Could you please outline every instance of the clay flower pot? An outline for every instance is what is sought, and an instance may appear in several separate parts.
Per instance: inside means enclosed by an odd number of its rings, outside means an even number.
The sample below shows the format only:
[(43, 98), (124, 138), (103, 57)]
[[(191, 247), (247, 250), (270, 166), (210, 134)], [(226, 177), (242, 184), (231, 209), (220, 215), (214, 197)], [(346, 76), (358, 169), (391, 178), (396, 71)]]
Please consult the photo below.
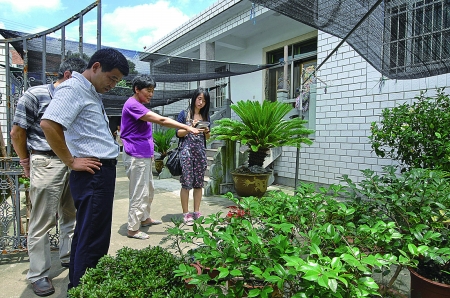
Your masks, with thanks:
[(420, 275), (414, 270), (412, 268), (408, 268), (410, 272), (411, 284), (411, 293), (410, 298), (450, 298), (450, 285), (445, 284), (436, 282), (426, 278)]
[[(189, 265), (193, 267), (197, 270), (197, 274), (200, 275), (202, 274), (202, 268), (196, 263), (192, 263)], [(189, 283), (191, 280), (191, 278), (187, 278), (189, 279), (185, 279), (185, 284), (186, 288), (191, 289), (195, 287), (197, 286), (194, 284), (189, 284)]]

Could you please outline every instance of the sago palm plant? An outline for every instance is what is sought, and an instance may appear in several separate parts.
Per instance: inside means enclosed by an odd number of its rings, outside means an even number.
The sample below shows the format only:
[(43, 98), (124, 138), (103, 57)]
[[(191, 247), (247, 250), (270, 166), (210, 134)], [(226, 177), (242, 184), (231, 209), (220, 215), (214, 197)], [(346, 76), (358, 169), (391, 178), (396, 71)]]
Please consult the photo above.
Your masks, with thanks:
[(170, 149), (172, 140), (176, 133), (175, 129), (164, 129), (166, 130), (152, 132), (154, 133), (153, 134), (154, 148), (155, 152), (159, 152), (161, 155), (160, 159), (164, 159), (167, 154), (168, 150)]
[(303, 125), (308, 122), (299, 118), (283, 119), (293, 109), (290, 105), (276, 101), (275, 102), (265, 101), (262, 103), (255, 101), (245, 100), (247, 101), (240, 101), (235, 104), (231, 105), (231, 109), (240, 117), (241, 121), (226, 118), (215, 121), (216, 126), (212, 128), (211, 133), (216, 140), (227, 140), (238, 141), (243, 145), (247, 145), (250, 149), (248, 163), (249, 167), (255, 165), (262, 166), (268, 150), (275, 147), (288, 146), (301, 147), (302, 144), (312, 145), (312, 141), (307, 136), (314, 132)]

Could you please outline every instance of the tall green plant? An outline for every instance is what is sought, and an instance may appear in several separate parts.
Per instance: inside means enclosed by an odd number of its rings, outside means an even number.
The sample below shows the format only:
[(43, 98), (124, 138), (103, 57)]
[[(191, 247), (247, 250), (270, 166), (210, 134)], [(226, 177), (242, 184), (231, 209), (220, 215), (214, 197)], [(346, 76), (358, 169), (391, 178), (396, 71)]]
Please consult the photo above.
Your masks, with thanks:
[(371, 136), (369, 136), (372, 147), (377, 155), (381, 157), (387, 157), (399, 161), (404, 170), (411, 168), (428, 168), (435, 169), (450, 170), (450, 121), (450, 99), (448, 94), (445, 94), (443, 89), (437, 89), (436, 97), (426, 97), (425, 92), (421, 92), (420, 94), (412, 104), (405, 103), (397, 107), (383, 110), (380, 124), (373, 122), (371, 126)]
[(215, 121), (216, 126), (212, 128), (211, 132), (215, 139), (238, 141), (243, 145), (247, 145), (251, 149), (249, 157), (249, 166), (257, 165), (262, 166), (264, 159), (258, 158), (259, 155), (265, 157), (268, 149), (276, 147), (287, 146), (301, 147), (301, 143), (311, 145), (312, 141), (307, 137), (314, 130), (306, 129), (304, 125), (307, 122), (299, 118), (285, 119), (283, 118), (291, 111), (292, 107), (284, 103), (278, 102), (263, 101), (263, 103), (247, 100), (245, 101), (240, 101), (235, 104), (231, 105), (232, 110), (240, 117), (241, 121), (226, 118)]
[(168, 150), (170, 149), (172, 140), (176, 133), (175, 129), (166, 129), (168, 130), (159, 131), (155, 131), (153, 134), (153, 139), (155, 147), (154, 149), (155, 151), (160, 153), (161, 155), (160, 159), (164, 159), (167, 154)]

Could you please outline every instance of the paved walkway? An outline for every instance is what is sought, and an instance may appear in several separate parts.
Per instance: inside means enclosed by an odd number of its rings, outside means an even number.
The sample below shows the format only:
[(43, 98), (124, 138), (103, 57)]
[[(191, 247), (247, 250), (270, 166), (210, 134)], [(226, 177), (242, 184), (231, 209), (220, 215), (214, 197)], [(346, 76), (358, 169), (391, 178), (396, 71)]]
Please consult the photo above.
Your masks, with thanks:
[[(166, 235), (165, 229), (172, 224), (171, 218), (176, 217), (181, 218), (181, 205), (179, 197), (180, 184), (178, 180), (174, 179), (160, 179), (155, 178), (155, 197), (152, 206), (151, 216), (156, 219), (161, 219), (164, 223), (160, 225), (142, 228), (142, 231), (147, 232), (151, 237), (146, 240), (139, 240), (126, 237), (127, 230), (128, 196), (128, 181), (120, 157), (117, 169), (117, 175), (113, 215), (111, 243), (109, 252), (112, 256), (116, 251), (125, 246), (138, 249), (146, 247), (149, 245), (155, 246), (160, 244), (161, 239)], [(26, 277), (29, 264), (27, 252), (22, 253), (8, 254), (0, 256), (0, 297), (5, 298), (22, 297), (20, 298), (38, 297), (34, 293)], [(60, 267), (60, 264), (57, 251), (52, 251), (52, 265), (49, 276), (52, 280), (55, 288), (55, 294), (48, 297), (57, 298), (66, 298), (67, 294), (68, 276), (68, 269)], [(202, 201), (201, 208), (202, 213), (207, 215), (221, 211), (227, 212), (227, 207), (232, 204), (229, 200), (220, 196), (213, 197), (204, 197)], [(190, 208), (193, 208), (192, 195), (191, 195)]]

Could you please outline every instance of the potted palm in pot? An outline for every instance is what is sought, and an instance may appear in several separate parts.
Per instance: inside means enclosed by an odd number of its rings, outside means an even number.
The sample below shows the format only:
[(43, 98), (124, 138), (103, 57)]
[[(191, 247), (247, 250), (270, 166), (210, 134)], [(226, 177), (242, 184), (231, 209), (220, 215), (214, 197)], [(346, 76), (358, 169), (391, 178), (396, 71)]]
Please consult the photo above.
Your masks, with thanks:
[(174, 138), (176, 132), (175, 129), (163, 129), (165, 130), (155, 131), (153, 134), (154, 147), (154, 151), (160, 153), (159, 157), (155, 158), (155, 168), (158, 173), (162, 173), (161, 172), (164, 166), (164, 159), (167, 155), (172, 143), (172, 139)]
[(215, 121), (215, 125), (211, 131), (213, 138), (219, 140), (229, 140), (238, 142), (242, 145), (248, 146), (248, 165), (242, 166), (238, 168), (232, 173), (236, 191), (239, 196), (256, 196), (261, 197), (265, 192), (267, 188), (267, 182), (269, 175), (266, 170), (262, 168), (264, 161), (269, 149), (277, 147), (288, 146), (301, 147), (302, 144), (312, 144), (312, 142), (307, 136), (314, 132), (303, 125), (307, 122), (299, 118), (285, 119), (285, 116), (291, 111), (292, 107), (286, 104), (277, 101), (273, 102), (267, 101), (260, 102), (247, 100), (245, 101), (240, 101), (235, 104), (231, 105), (231, 109), (240, 117), (240, 121), (226, 118)]

